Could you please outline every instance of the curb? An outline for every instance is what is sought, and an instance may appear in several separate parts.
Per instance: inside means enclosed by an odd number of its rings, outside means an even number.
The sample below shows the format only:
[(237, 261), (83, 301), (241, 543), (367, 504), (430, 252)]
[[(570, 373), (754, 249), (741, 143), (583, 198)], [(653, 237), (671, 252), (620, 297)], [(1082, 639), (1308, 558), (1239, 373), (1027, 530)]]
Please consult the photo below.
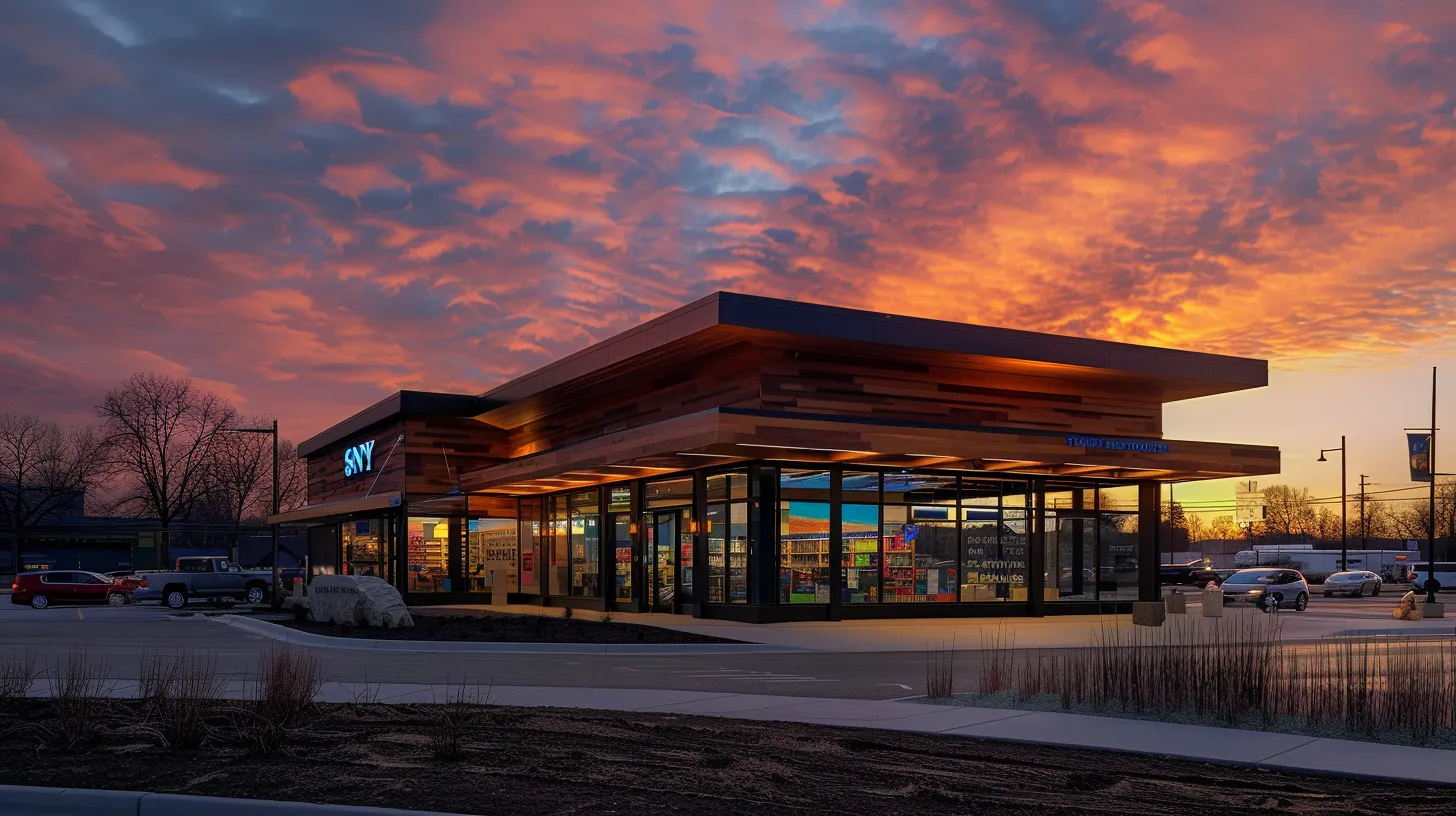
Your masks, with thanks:
[(144, 792), (0, 785), (0, 814), (56, 813), (71, 816), (191, 816), (206, 812), (212, 816), (344, 816), (464, 816), (459, 814), (340, 805), (166, 794)]
[(209, 619), (281, 642), (305, 647), (400, 653), (499, 654), (627, 655), (734, 655), (788, 653), (808, 653), (812, 651), (796, 647), (761, 644), (588, 644), (387, 640), (328, 636), (294, 630), (284, 626), (244, 616), (228, 615)]

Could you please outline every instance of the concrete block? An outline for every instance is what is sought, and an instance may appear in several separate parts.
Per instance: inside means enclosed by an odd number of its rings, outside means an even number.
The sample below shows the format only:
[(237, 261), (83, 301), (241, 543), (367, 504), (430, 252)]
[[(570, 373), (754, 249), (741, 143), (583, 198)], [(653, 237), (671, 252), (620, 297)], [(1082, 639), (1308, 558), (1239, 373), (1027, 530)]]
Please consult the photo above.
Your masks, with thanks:
[(1202, 615), (1206, 618), (1223, 617), (1224, 609), (1224, 599), (1222, 591), (1218, 589), (1206, 591), (1202, 594)]
[(1164, 598), (1167, 614), (1186, 614), (1187, 610), (1187, 596), (1180, 591), (1175, 590)]
[(1137, 602), (1133, 604), (1132, 619), (1133, 625), (1158, 627), (1164, 625), (1166, 618), (1167, 610), (1163, 601), (1155, 601), (1151, 602)]
[(1444, 603), (1438, 602), (1423, 602), (1421, 609), (1423, 618), (1442, 618), (1444, 615)]

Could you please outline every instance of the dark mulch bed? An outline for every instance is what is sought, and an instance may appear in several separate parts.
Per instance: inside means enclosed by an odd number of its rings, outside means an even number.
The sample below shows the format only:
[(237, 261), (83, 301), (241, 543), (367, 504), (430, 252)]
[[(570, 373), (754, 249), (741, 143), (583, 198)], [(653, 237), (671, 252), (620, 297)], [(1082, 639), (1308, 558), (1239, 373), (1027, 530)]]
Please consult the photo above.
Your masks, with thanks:
[(415, 627), (406, 629), (391, 629), (360, 627), (342, 627), (334, 624), (291, 620), (274, 620), (279, 624), (310, 633), (341, 637), (419, 641), (445, 641), (539, 643), (635, 644), (677, 644), (742, 643), (734, 640), (643, 625), (582, 619), (567, 619), (542, 615), (497, 613), (437, 614), (413, 612)]
[[(487, 814), (692, 814), (696, 816), (823, 814), (1163, 814), (1272, 812), (1306, 814), (1449, 814), (1456, 811), (1456, 790), (1261, 771), (1132, 755), (977, 741), (953, 737), (673, 715), (568, 710), (360, 705), (321, 706), (287, 737), (286, 754), (250, 755), (222, 719), (211, 744), (199, 749), (167, 750), (136, 724), (144, 717), (136, 702), (109, 702), (97, 718), (101, 731), (91, 743), (67, 751), (50, 746), (44, 736), (57, 726), (51, 702), (10, 706), (0, 727), (0, 784), (77, 786)], [(436, 758), (437, 739), (451, 727), (458, 729), (459, 751), (454, 759)]]

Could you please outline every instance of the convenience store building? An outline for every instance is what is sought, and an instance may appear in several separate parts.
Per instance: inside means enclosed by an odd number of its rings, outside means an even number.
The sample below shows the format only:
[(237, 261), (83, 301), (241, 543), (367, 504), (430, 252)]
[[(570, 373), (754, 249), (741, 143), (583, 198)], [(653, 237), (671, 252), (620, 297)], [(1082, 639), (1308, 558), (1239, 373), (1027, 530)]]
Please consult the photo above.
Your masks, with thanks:
[(959, 615), (1039, 615), (1128, 610), (1135, 600), (1156, 600), (1161, 484), (1278, 473), (1278, 448), (1162, 438), (1163, 404), (1267, 385), (1263, 361), (920, 319), (719, 292), (477, 396), (401, 391), (299, 445), (309, 467), (308, 506), (273, 520), (309, 526), (310, 573), (375, 574), (399, 586), (410, 604), (488, 602), (499, 580), (513, 602), (640, 612), (661, 611), (756, 622)]

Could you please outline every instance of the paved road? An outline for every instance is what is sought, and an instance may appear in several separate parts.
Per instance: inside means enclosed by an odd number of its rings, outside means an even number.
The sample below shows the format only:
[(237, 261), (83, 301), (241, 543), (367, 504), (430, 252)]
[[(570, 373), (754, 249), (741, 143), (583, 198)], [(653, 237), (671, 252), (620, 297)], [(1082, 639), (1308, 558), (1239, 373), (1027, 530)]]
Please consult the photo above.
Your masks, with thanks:
[[(928, 661), (923, 651), (685, 656), (419, 654), (317, 649), (330, 679), (357, 682), (421, 683), (466, 682), (500, 685), (532, 685), (619, 688), (644, 688), (873, 699), (887, 699), (924, 693)], [(158, 606), (108, 607), (56, 607), (40, 611), (0, 603), (0, 654), (27, 654), (52, 667), (74, 649), (84, 649), (90, 659), (104, 662), (115, 679), (136, 679), (147, 653), (187, 650), (208, 655), (222, 673), (238, 676), (254, 673), (275, 642), (197, 614), (181, 618)], [(1391, 605), (1391, 598), (1372, 599), (1315, 599), (1306, 615), (1375, 614)], [(957, 687), (970, 683), (985, 656), (977, 652), (961, 652), (956, 658)]]

